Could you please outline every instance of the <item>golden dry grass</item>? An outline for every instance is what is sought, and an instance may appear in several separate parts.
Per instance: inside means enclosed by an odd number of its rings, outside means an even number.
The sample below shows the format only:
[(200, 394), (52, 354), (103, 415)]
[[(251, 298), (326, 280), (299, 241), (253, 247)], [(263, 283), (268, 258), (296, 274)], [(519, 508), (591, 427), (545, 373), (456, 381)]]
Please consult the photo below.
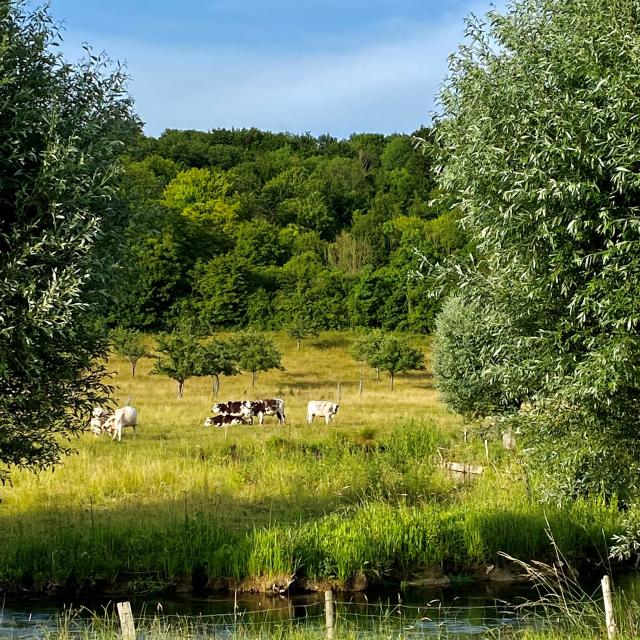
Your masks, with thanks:
[[(0, 580), (13, 580), (16, 585), (57, 581), (143, 579), (143, 588), (159, 588), (203, 565), (211, 577), (255, 578), (261, 576), (290, 575), (303, 566), (307, 576), (349, 578), (364, 570), (376, 575), (390, 570), (411, 577), (418, 567), (435, 570), (446, 562), (460, 572), (484, 562), (495, 562), (498, 549), (517, 557), (546, 557), (551, 550), (546, 530), (551, 521), (557, 540), (575, 556), (593, 552), (618, 522), (614, 507), (577, 502), (564, 511), (547, 511), (529, 498), (513, 456), (502, 451), (498, 442), (491, 444), (492, 465), (479, 483), (457, 484), (437, 469), (440, 455), (459, 460), (484, 460), (482, 442), (462, 443), (460, 418), (448, 412), (438, 399), (429, 370), (396, 376), (396, 389), (391, 393), (385, 373), (378, 382), (373, 371), (367, 370), (364, 395), (358, 393), (360, 366), (347, 354), (354, 334), (326, 333), (295, 350), (295, 342), (282, 335), (273, 336), (283, 351), (285, 370), (260, 374), (254, 390), (248, 372), (223, 381), (219, 400), (282, 397), (286, 403), (287, 425), (279, 425), (272, 416), (262, 425), (207, 429), (203, 425), (212, 403), (210, 380), (189, 379), (183, 399), (176, 398), (177, 384), (164, 377), (148, 375), (153, 362), (142, 360), (133, 379), (126, 362), (112, 357), (119, 405), (129, 397), (141, 416), (137, 434), (126, 429), (121, 443), (87, 433), (78, 440), (78, 453), (64, 460), (55, 471), (37, 474), (16, 472), (13, 486), (4, 488), (0, 520)], [(336, 382), (341, 382), (340, 410), (332, 424), (305, 424), (308, 400), (336, 400)], [(428, 354), (427, 339), (419, 342)]]
[[(149, 375), (154, 362), (147, 358), (139, 362), (135, 378), (131, 376), (128, 363), (114, 356), (110, 361), (118, 406), (130, 399), (139, 412), (139, 426), (135, 435), (125, 428), (122, 442), (112, 442), (106, 435), (99, 439), (88, 433), (77, 442), (78, 454), (65, 459), (56, 470), (36, 475), (24, 472), (14, 473), (14, 484), (3, 491), (3, 515), (47, 512), (52, 510), (94, 507), (106, 511), (136, 511), (150, 518), (165, 517), (164, 509), (175, 509), (187, 499), (202, 500), (204, 495), (227, 504), (237, 499), (253, 508), (257, 517), (273, 502), (286, 503), (287, 511), (298, 498), (305, 504), (316, 498), (321, 507), (337, 502), (343, 485), (358, 486), (357, 479), (349, 476), (359, 470), (336, 468), (333, 473), (305, 479), (316, 486), (301, 485), (303, 471), (280, 457), (277, 461), (255, 457), (245, 465), (220, 464), (211, 453), (234, 445), (250, 450), (277, 436), (293, 442), (321, 441), (339, 432), (355, 437), (364, 430), (366, 438), (379, 438), (390, 432), (399, 419), (428, 418), (445, 431), (459, 428), (460, 418), (448, 412), (438, 399), (430, 370), (397, 375), (394, 392), (388, 389), (388, 376), (383, 372), (378, 382), (374, 370), (366, 369), (363, 395), (359, 394), (360, 365), (347, 353), (355, 334), (325, 332), (317, 338), (303, 341), (299, 352), (294, 341), (280, 334), (273, 335), (283, 354), (284, 370), (259, 373), (255, 389), (251, 387), (250, 372), (222, 379), (219, 400), (279, 397), (285, 400), (287, 425), (278, 425), (274, 417), (265, 418), (265, 425), (236, 426), (225, 429), (205, 429), (202, 422), (209, 415), (213, 399), (210, 378), (193, 378), (186, 381), (184, 398), (177, 398), (177, 383), (163, 376)], [(340, 381), (340, 410), (329, 427), (318, 417), (312, 425), (306, 424), (306, 407), (308, 400), (337, 400), (337, 385)], [(232, 509), (227, 515), (233, 520), (241, 517)], [(427, 339), (417, 340), (427, 350)]]

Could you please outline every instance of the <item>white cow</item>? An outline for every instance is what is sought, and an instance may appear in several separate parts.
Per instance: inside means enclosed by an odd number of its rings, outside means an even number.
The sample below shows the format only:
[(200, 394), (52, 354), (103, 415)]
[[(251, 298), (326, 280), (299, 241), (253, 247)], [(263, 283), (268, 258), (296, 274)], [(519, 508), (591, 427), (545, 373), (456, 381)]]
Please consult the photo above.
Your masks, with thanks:
[(315, 416), (323, 416), (325, 419), (325, 423), (328, 425), (330, 421), (337, 412), (338, 410), (339, 404), (327, 401), (309, 401), (307, 411), (307, 420), (310, 425), (312, 423)]
[(130, 406), (126, 406), (115, 410), (113, 414), (109, 416), (104, 424), (103, 429), (112, 435), (112, 440), (118, 439), (118, 441), (121, 441), (122, 430), (124, 427), (131, 426), (135, 434), (135, 429), (137, 425), (137, 421), (138, 415), (136, 409)]
[(90, 429), (97, 437), (101, 435), (104, 431), (104, 426), (107, 419), (110, 413), (108, 410), (102, 407), (95, 407), (92, 411), (92, 416), (90, 422)]

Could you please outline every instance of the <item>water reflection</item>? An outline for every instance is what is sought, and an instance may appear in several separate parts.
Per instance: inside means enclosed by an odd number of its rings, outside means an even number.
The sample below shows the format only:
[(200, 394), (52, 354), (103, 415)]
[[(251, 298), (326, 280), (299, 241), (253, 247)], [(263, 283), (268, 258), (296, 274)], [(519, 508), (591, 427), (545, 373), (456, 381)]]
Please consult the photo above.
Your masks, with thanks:
[[(164, 628), (183, 629), (188, 625), (205, 635), (232, 636), (240, 627), (244, 632), (266, 625), (282, 626), (303, 625), (320, 629), (324, 624), (324, 594), (316, 594), (286, 597), (242, 594), (180, 597), (119, 597), (113, 600), (63, 601), (50, 599), (6, 601), (0, 611), (0, 639), (39, 638), (54, 630), (63, 616), (73, 620), (72, 626), (77, 629), (90, 626), (93, 614), (101, 618), (113, 614), (116, 601), (130, 600), (136, 620), (144, 626), (160, 625)], [(402, 631), (403, 636), (421, 638), (448, 635), (462, 638), (473, 637), (494, 629), (519, 629), (525, 626), (538, 626), (535, 615), (524, 615), (516, 606), (537, 596), (528, 586), (475, 585), (441, 588), (426, 588), (361, 594), (336, 594), (338, 624), (345, 630), (351, 630), (362, 636), (370, 636), (382, 628)]]

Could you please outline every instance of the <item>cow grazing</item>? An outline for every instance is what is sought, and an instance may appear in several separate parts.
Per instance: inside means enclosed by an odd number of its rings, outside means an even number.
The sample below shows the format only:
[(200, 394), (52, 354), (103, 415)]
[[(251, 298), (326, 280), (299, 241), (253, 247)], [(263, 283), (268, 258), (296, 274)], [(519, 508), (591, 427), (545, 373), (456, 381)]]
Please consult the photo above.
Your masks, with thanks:
[(311, 424), (315, 416), (323, 416), (325, 419), (325, 423), (328, 425), (330, 421), (337, 412), (338, 410), (339, 404), (327, 401), (308, 401), (307, 418), (308, 423)]
[(95, 407), (92, 411), (92, 416), (90, 422), (90, 429), (93, 434), (97, 437), (101, 435), (104, 431), (104, 426), (107, 419), (110, 414), (108, 410), (102, 407)]
[(284, 400), (277, 398), (269, 399), (253, 401), (247, 401), (243, 402), (243, 413), (253, 416), (257, 416), (259, 420), (259, 424), (263, 424), (264, 416), (276, 416), (280, 424), (285, 424), (285, 405)]
[(113, 414), (108, 417), (104, 423), (103, 430), (111, 434), (114, 441), (117, 437), (118, 441), (121, 441), (122, 429), (125, 427), (131, 426), (135, 432), (137, 424), (138, 413), (134, 407), (126, 406), (115, 410)]
[(205, 420), (204, 425), (206, 427), (220, 427), (220, 428), (231, 425), (248, 424), (252, 424), (253, 420), (251, 416), (239, 415), (226, 415), (220, 415), (209, 417)]
[(217, 403), (212, 406), (211, 412), (215, 414), (230, 415), (240, 415), (246, 413), (244, 406), (245, 403), (242, 401), (229, 401), (225, 403)]

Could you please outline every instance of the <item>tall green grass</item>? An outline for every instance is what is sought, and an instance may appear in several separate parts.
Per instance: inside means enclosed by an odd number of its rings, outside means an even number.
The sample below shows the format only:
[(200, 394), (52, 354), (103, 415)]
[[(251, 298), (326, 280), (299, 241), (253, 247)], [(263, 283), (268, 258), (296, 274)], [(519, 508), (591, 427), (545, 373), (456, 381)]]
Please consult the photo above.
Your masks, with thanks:
[[(316, 342), (308, 341), (298, 353), (293, 342), (278, 335), (286, 369), (259, 377), (257, 390), (252, 390), (245, 375), (223, 381), (221, 399), (282, 396), (287, 404), (288, 425), (280, 426), (268, 419), (264, 426), (236, 427), (227, 430), (205, 430), (202, 424), (212, 402), (208, 381), (189, 380), (184, 400), (176, 399), (171, 381), (148, 375), (150, 362), (140, 363), (137, 378), (131, 378), (125, 363), (114, 358), (122, 398), (132, 395), (141, 417), (137, 435), (126, 432), (121, 443), (84, 435), (78, 452), (53, 473), (15, 473), (13, 487), (5, 488), (0, 513), (0, 581), (16, 586), (68, 585), (99, 589), (125, 583), (136, 589), (162, 588), (192, 580), (219, 586), (218, 578), (239, 582), (293, 576), (346, 586), (357, 574), (371, 581), (411, 579), (427, 572), (481, 574), (483, 564), (500, 564), (499, 551), (521, 558), (546, 558), (554, 551), (546, 532), (549, 528), (571, 562), (606, 555), (605, 544), (619, 525), (617, 509), (595, 501), (578, 501), (561, 511), (542, 508), (530, 499), (512, 454), (500, 452), (498, 443), (491, 443), (490, 455), (499, 466), (485, 465), (482, 442), (462, 443), (460, 422), (439, 403), (428, 371), (398, 378), (393, 394), (368, 371), (364, 395), (358, 394), (359, 365), (348, 357), (349, 335), (325, 334)], [(341, 382), (341, 408), (332, 426), (305, 423), (305, 403), (310, 399), (334, 399), (337, 381)], [(488, 467), (483, 477), (473, 482), (459, 482), (447, 477), (439, 466), (442, 459), (481, 463)]]

